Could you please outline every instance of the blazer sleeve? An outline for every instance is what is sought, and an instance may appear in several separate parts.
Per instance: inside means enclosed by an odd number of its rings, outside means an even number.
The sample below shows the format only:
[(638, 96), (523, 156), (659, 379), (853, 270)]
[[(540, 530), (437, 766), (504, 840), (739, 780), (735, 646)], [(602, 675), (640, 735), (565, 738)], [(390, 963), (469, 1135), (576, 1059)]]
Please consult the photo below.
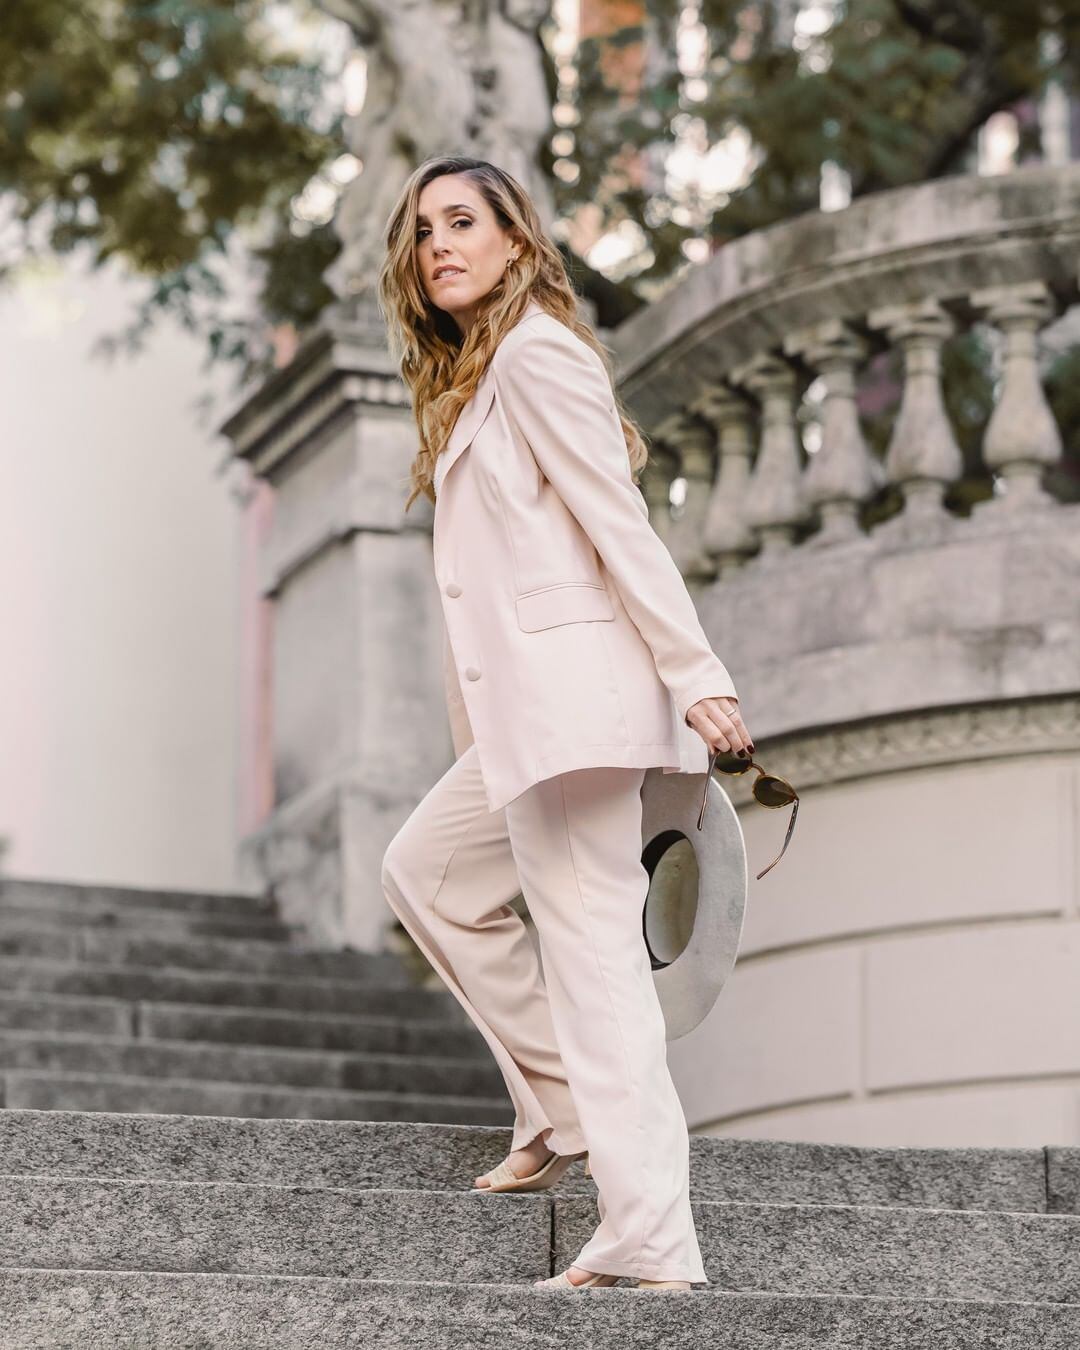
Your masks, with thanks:
[(589, 538), (612, 577), (624, 607), (652, 652), (658, 673), (672, 695), (681, 720), (700, 698), (722, 696), (739, 698), (731, 676), (709, 644), (680, 571), (667, 548), (649, 521), (646, 501), (631, 476), (627, 447), (607, 372), (597, 354), (568, 329), (554, 320), (527, 323), (500, 343), (491, 361), (505, 412), (527, 442), (540, 469)]

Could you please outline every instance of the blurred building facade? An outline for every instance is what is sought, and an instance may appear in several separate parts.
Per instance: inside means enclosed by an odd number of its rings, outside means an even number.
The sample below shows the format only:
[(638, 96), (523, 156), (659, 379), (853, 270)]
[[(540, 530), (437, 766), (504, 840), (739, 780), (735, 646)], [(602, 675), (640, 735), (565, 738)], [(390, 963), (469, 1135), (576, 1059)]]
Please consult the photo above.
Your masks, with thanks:
[(238, 799), (238, 570), (237, 507), (219, 475), (223, 447), (195, 404), (205, 394), (224, 394), (224, 375), (204, 372), (199, 340), (164, 324), (140, 356), (108, 362), (90, 356), (95, 339), (124, 328), (143, 285), (111, 266), (89, 275), (77, 258), (19, 273), (0, 298), (0, 368), (4, 373), (4, 434), (0, 441), (0, 611), (4, 616), (0, 688), (0, 835), (6, 837), (5, 871), (46, 878), (215, 889), (237, 885), (236, 835), (243, 822)]

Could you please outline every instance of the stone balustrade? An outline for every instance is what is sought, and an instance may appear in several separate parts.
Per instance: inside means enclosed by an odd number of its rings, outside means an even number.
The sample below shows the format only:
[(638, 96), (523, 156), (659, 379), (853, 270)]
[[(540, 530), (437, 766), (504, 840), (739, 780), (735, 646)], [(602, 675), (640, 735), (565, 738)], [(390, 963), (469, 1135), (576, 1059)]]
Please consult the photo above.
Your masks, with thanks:
[[(993, 506), (1012, 511), (1049, 502), (1043, 471), (1061, 459), (1061, 436), (1046, 400), (1036, 361), (1039, 333), (1076, 301), (1080, 229), (1080, 167), (1024, 169), (1005, 178), (959, 178), (874, 195), (838, 212), (807, 215), (731, 243), (662, 299), (605, 336), (618, 361), (620, 393), (652, 438), (655, 461), (647, 471), (647, 499), (659, 503), (674, 478), (685, 478), (685, 505), (677, 521), (662, 525), (694, 580), (724, 577), (752, 561), (765, 566), (799, 543), (822, 548), (859, 537), (861, 513), (866, 504), (894, 484), (904, 517), (893, 529), (940, 526), (946, 492), (965, 467), (942, 400), (941, 351), (947, 340), (979, 323), (997, 333), (1001, 365), (995, 407), (982, 443), (983, 464), (1000, 482)], [(884, 463), (872, 455), (860, 429), (859, 374), (890, 349), (903, 356), (902, 393)], [(821, 388), (820, 446), (809, 456), (801, 450), (796, 418), (798, 399), (815, 380)]]

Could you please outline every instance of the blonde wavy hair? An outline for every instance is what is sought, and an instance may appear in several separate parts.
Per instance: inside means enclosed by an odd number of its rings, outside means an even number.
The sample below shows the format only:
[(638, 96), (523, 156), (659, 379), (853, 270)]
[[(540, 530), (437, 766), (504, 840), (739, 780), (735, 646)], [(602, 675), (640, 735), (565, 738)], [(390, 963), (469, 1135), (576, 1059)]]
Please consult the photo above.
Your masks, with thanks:
[[(636, 482), (649, 457), (645, 440), (614, 389), (613, 358), (586, 323), (579, 319), (576, 295), (568, 278), (562, 256), (545, 234), (531, 198), (516, 180), (488, 161), (465, 156), (443, 156), (424, 161), (409, 175), (385, 228), (386, 253), (377, 280), (377, 300), (386, 325), (390, 351), (411, 394), (420, 447), (410, 469), (410, 488), (405, 511), (421, 493), (434, 503), (433, 477), (436, 459), (444, 447), (460, 411), (471, 398), (501, 338), (517, 322), (532, 299), (595, 350), (607, 371), (626, 442), (632, 478)], [(517, 229), (525, 241), (518, 258), (482, 300), (476, 319), (463, 338), (451, 315), (437, 308), (424, 293), (415, 254), (419, 194), (426, 184), (445, 173), (465, 176), (488, 202), (503, 230)]]

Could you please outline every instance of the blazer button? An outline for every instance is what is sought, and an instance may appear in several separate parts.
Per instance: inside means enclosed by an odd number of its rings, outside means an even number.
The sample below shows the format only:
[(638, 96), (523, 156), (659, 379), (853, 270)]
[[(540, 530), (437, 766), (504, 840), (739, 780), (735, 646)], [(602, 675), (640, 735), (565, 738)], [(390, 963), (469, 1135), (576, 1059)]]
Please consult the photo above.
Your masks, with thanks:
[(472, 681), (478, 680), (481, 676), (480, 670), (472, 666), (470, 666), (465, 669), (466, 678)]
[(462, 593), (462, 588), (457, 582), (450, 582), (445, 589), (447, 594), (452, 597), (459, 597)]

